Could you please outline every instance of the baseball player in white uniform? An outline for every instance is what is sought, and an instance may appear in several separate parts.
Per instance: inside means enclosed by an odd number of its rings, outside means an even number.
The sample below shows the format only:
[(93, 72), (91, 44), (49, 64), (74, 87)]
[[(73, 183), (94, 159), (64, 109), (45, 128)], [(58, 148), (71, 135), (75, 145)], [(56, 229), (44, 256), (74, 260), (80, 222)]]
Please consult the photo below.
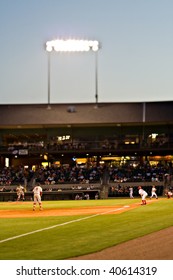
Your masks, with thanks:
[(133, 187), (131, 187), (130, 186), (129, 191), (130, 198), (134, 198), (133, 195)]
[(166, 194), (168, 199), (172, 197), (173, 195), (172, 190), (168, 190), (165, 194), (165, 196)]
[(148, 195), (146, 191), (141, 188), (143, 187), (139, 186), (138, 188), (139, 192), (140, 197), (141, 195), (142, 200), (142, 204), (140, 205), (146, 205), (146, 198)]
[(156, 193), (156, 187), (154, 186), (152, 186), (151, 194), (150, 199), (154, 197), (157, 199), (158, 199), (158, 197)]
[(24, 187), (21, 185), (20, 185), (16, 188), (17, 196), (17, 201), (20, 201), (21, 197), (24, 202), (25, 197), (23, 196), (25, 196), (24, 193)]
[(42, 189), (40, 185), (41, 184), (37, 184), (34, 188), (33, 190), (34, 198), (33, 207), (33, 211), (35, 211), (36, 206), (37, 202), (39, 204), (39, 208), (41, 211), (42, 209), (43, 211), (41, 198), (42, 194)]

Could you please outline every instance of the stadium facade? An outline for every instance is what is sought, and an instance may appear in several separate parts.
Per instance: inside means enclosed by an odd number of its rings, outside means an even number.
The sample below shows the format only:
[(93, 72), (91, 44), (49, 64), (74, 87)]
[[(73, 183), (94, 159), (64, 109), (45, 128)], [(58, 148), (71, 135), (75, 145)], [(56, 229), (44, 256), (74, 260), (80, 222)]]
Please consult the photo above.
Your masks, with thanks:
[(166, 101), (164, 102), (105, 103), (93, 104), (95, 103), (60, 104), (52, 104), (49, 106), (45, 104), (34, 104), (0, 105), (0, 165), (3, 167), (8, 164), (13, 166), (21, 164), (29, 166), (57, 164), (68, 164), (94, 162), (97, 164), (106, 162), (110, 164), (120, 164), (127, 161), (134, 163), (143, 161), (173, 163), (173, 101)]

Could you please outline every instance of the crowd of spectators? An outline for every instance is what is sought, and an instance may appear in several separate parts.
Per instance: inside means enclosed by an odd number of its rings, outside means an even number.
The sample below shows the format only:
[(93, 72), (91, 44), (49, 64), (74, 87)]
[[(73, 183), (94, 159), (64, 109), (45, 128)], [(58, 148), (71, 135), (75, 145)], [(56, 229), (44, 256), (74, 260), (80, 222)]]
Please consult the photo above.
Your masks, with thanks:
[(160, 164), (152, 166), (148, 164), (144, 165), (139, 165), (141, 164), (135, 166), (127, 164), (127, 165), (116, 167), (110, 167), (106, 168), (106, 170), (104, 166), (82, 166), (78, 165), (71, 167), (67, 165), (46, 167), (41, 166), (34, 171), (31, 169), (26, 169), (22, 166), (14, 167), (8, 167), (0, 168), (0, 186), (7, 186), (21, 184), (26, 184), (34, 178), (35, 182), (39, 182), (43, 185), (64, 184), (87, 184), (102, 183), (105, 171), (108, 179), (108, 183), (116, 182), (114, 183), (131, 182), (160, 182), (166, 180), (172, 181), (172, 168), (167, 165), (165, 166)]
[(25, 181), (28, 176), (28, 180), (29, 178), (29, 172), (25, 170), (22, 166), (17, 166), (19, 167), (6, 167), (0, 168), (0, 185), (3, 186), (7, 186), (15, 184), (24, 184)]
[(140, 164), (136, 166), (130, 165), (125, 165), (122, 167), (117, 167), (109, 168), (110, 180), (110, 181), (115, 182), (158, 182), (163, 181), (165, 180), (165, 176), (169, 176), (169, 178), (172, 174), (172, 168), (169, 167), (171, 166), (165, 166), (160, 164), (156, 165), (151, 165), (147, 164), (143, 165)]
[(40, 168), (36, 171), (37, 175), (37, 179), (36, 180), (42, 184), (46, 184), (47, 185), (51, 184), (64, 183), (83, 183), (81, 184), (88, 183), (95, 183), (100, 181), (101, 173), (102, 175), (102, 168), (101, 166), (97, 167), (84, 167), (76, 166), (72, 167), (66, 166), (62, 166), (58, 167), (54, 167)]

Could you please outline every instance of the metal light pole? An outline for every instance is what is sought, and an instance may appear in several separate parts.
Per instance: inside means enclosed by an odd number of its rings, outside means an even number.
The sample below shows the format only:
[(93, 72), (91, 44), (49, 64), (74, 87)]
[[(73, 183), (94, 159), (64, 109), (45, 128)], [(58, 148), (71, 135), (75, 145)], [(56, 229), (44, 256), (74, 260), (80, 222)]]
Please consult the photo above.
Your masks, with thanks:
[(48, 105), (47, 109), (51, 109), (50, 102), (50, 70), (51, 72), (50, 66), (51, 54), (52, 53), (48, 52), (48, 74), (47, 72), (48, 76), (48, 82), (47, 80), (48, 84)]
[(46, 50), (48, 53), (48, 107), (46, 108), (51, 109), (50, 98), (50, 92), (51, 86), (50, 81), (51, 83), (51, 71), (50, 67), (51, 61), (51, 53), (52, 51), (61, 52), (87, 52), (91, 50), (95, 52), (95, 92), (96, 106), (97, 108), (98, 100), (98, 57), (97, 53), (99, 49), (99, 43), (98, 41), (84, 40), (76, 40), (72, 39), (62, 40), (56, 39), (58, 40), (47, 41), (46, 44)]
[(98, 52), (96, 52), (95, 55), (95, 103), (96, 101), (95, 108), (99, 107), (98, 106)]

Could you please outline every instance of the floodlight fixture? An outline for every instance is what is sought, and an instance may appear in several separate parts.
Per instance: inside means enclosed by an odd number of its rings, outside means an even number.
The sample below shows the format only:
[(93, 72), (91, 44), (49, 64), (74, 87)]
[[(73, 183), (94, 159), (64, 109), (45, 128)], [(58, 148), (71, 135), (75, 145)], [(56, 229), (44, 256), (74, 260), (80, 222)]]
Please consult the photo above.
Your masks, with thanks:
[(61, 52), (87, 52), (91, 50), (94, 51), (94, 52), (99, 50), (99, 42), (95, 40), (81, 40), (69, 39), (65, 40), (57, 39), (58, 40), (47, 41), (46, 44), (46, 51), (51, 52), (54, 50), (54, 51)]
[(95, 108), (97, 108), (98, 98), (98, 58), (97, 53), (100, 48), (100, 45), (98, 41), (96, 40), (85, 40), (67, 39), (58, 39), (54, 40), (48, 41), (46, 43), (46, 50), (48, 53), (48, 107), (46, 108), (51, 109), (50, 104), (50, 53), (54, 51), (57, 52), (87, 52), (91, 51), (95, 52), (95, 94), (96, 104)]

